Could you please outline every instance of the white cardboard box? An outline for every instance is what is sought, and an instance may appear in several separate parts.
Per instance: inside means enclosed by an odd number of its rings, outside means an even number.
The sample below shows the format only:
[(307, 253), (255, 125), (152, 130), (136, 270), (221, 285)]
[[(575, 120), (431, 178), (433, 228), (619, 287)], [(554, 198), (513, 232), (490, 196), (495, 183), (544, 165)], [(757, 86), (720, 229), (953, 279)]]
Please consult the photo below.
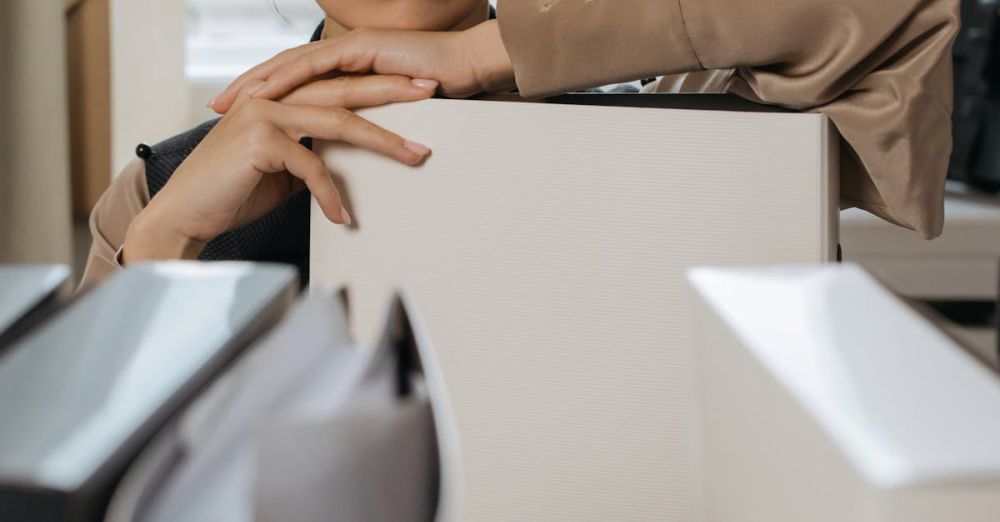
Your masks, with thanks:
[(349, 229), (329, 223), (313, 205), (311, 287), (325, 292), (348, 288), (353, 333), (360, 343), (374, 345), (395, 292), (401, 293), (412, 313), (434, 401), (443, 467), (440, 521), (694, 520), (698, 507), (691, 425), (692, 363), (691, 311), (683, 274), (690, 266), (707, 264), (808, 263), (830, 260), (837, 244), (837, 139), (824, 115), (584, 106), (557, 104), (436, 99), (363, 111), (365, 117), (435, 150), (424, 166), (413, 170), (362, 150), (333, 145), (320, 148), (347, 198), (358, 228)]

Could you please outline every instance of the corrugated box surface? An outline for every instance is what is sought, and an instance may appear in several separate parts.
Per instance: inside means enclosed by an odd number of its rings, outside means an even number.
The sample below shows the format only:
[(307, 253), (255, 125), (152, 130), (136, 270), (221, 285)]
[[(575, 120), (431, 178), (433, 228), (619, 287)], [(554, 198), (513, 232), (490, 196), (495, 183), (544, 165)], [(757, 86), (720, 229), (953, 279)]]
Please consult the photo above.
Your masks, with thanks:
[(406, 300), (422, 350), (434, 402), (443, 462), (441, 520), (468, 521), (693, 520), (699, 507), (691, 426), (692, 355), (691, 312), (683, 274), (692, 265), (825, 261), (836, 247), (836, 141), (827, 120), (821, 115), (586, 106), (459, 100), (432, 100), (363, 111), (365, 117), (435, 150), (424, 166), (413, 170), (367, 152), (331, 144), (320, 148), (344, 193), (357, 226), (351, 230), (327, 222), (313, 206), (311, 284), (314, 290), (348, 290), (353, 332), (359, 342), (373, 345), (396, 291)]

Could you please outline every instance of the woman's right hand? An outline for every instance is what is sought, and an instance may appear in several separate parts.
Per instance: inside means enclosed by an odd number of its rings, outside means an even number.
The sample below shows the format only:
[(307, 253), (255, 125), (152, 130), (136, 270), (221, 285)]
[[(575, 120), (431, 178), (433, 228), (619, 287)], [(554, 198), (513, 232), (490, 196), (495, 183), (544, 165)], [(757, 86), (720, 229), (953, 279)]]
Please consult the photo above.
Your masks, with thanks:
[(209, 106), (219, 114), (225, 114), (242, 93), (251, 93), (254, 98), (279, 99), (294, 89), (329, 74), (354, 73), (390, 74), (432, 79), (440, 82), (440, 93), (450, 97), (466, 97), (482, 92), (496, 92), (509, 91), (515, 87), (513, 65), (502, 40), (497, 20), (491, 20), (464, 31), (456, 32), (356, 29), (341, 37), (309, 43), (283, 52), (241, 75), (213, 100)]
[(351, 219), (322, 159), (298, 142), (304, 137), (345, 142), (374, 151), (407, 165), (417, 165), (431, 152), (426, 146), (411, 142), (356, 115), (351, 109), (428, 98), (434, 94), (438, 83), (399, 76), (358, 76), (320, 80), (304, 85), (277, 102), (241, 95), (228, 112), (174, 173), (169, 181), (131, 223), (126, 234), (123, 256), (125, 263), (158, 259), (192, 259), (197, 257), (208, 241), (225, 232), (247, 224), (263, 216), (307, 186), (327, 218), (338, 224), (350, 224)]

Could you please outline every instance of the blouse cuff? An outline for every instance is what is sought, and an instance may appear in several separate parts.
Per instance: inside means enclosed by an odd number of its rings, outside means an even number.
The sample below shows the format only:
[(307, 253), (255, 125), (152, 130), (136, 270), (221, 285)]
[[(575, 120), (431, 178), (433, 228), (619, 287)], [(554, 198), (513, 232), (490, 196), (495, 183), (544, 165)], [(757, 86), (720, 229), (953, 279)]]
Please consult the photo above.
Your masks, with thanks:
[(124, 268), (123, 254), (124, 250), (124, 244), (117, 249), (113, 261), (114, 267), (120, 269)]

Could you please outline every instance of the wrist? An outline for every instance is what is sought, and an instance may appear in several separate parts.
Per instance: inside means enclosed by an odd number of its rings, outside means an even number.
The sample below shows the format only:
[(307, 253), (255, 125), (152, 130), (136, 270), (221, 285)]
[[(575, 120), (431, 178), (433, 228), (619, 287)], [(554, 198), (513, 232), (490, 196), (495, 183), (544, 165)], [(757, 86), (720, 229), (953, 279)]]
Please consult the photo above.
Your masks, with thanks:
[(482, 92), (506, 92), (516, 89), (513, 65), (510, 57), (503, 43), (497, 20), (491, 20), (480, 24), (463, 32), (463, 49), (466, 55), (466, 59), (473, 71)]
[(189, 236), (170, 226), (168, 221), (161, 219), (150, 206), (137, 215), (129, 225), (126, 232), (121, 261), (126, 265), (143, 261), (197, 259), (207, 242)]

